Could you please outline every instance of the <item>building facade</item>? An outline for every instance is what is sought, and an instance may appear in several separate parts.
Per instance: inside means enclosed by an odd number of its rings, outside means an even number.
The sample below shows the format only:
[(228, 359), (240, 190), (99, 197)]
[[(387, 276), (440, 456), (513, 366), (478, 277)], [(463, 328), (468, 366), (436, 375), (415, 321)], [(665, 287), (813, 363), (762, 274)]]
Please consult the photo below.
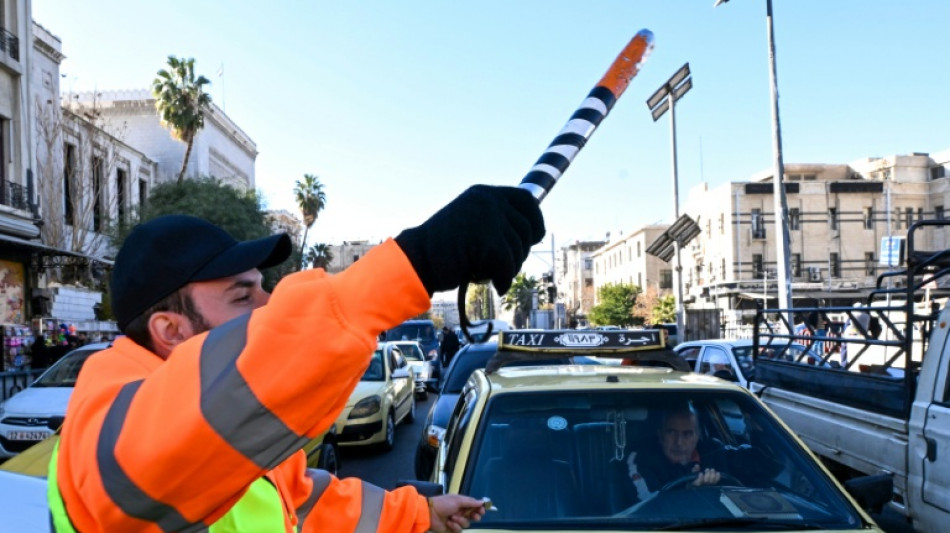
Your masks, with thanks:
[(594, 304), (595, 297), (594, 280), (594, 262), (592, 254), (605, 245), (606, 241), (599, 240), (595, 241), (577, 241), (560, 249), (555, 264), (555, 283), (557, 287), (559, 301), (564, 303), (567, 314), (578, 320), (585, 319)]
[[(889, 267), (880, 264), (882, 238), (904, 236), (912, 223), (924, 219), (945, 218), (945, 207), (950, 199), (950, 187), (946, 173), (950, 150), (932, 155), (921, 153), (864, 159), (847, 164), (786, 164), (785, 186), (788, 209), (790, 275), (794, 306), (828, 306), (849, 305), (866, 297), (875, 284), (877, 277)], [(686, 308), (717, 308), (724, 311), (726, 322), (739, 321), (754, 309), (756, 300), (772, 308), (777, 305), (777, 272), (771, 173), (764, 172), (746, 181), (732, 182), (711, 189), (704, 184), (691, 190), (683, 210), (699, 223), (702, 233), (683, 249), (684, 287)], [(922, 233), (923, 241), (915, 243), (919, 249), (943, 249), (948, 243), (945, 229), (930, 229)]]
[[(123, 132), (122, 136), (130, 146), (134, 146), (158, 162), (158, 183), (177, 179), (186, 150), (186, 144), (173, 138), (169, 130), (161, 124), (154, 97), (148, 90), (130, 90), (126, 91), (84, 92), (63, 95), (67, 107), (80, 106), (86, 108), (93, 106), (100, 108), (109, 125), (110, 131)], [(216, 105), (212, 103), (210, 111), (206, 111), (204, 127), (196, 134), (185, 177), (210, 176), (241, 190), (254, 190), (256, 186), (255, 177), (255, 162), (258, 154), (256, 144)]]
[(593, 279), (595, 300), (593, 304), (597, 304), (596, 295), (600, 288), (608, 284), (634, 284), (644, 291), (654, 287), (661, 296), (672, 288), (672, 270), (668, 263), (646, 253), (646, 249), (667, 229), (668, 225), (647, 225), (629, 234), (610, 239), (607, 244), (592, 253), (594, 273)]

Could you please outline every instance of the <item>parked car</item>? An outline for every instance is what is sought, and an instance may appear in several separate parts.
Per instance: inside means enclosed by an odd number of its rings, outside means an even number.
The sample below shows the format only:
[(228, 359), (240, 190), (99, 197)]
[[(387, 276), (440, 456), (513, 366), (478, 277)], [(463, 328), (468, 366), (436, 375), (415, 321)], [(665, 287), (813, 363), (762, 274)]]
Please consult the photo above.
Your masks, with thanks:
[(427, 358), (434, 358), (438, 356), (439, 348), (439, 342), (434, 322), (428, 319), (412, 319), (404, 322), (398, 326), (386, 331), (384, 337), (383, 341), (398, 341), (405, 340), (418, 342), (422, 348), (424, 353)]
[(408, 363), (413, 373), (414, 388), (416, 399), (424, 401), (428, 399), (428, 390), (431, 371), (430, 370), (432, 362), (437, 360), (437, 358), (433, 360), (426, 358), (420, 344), (416, 341), (392, 341), (395, 346), (397, 346)]
[(335, 423), (339, 446), (356, 446), (375, 445), (386, 451), (393, 449), (395, 434), (395, 425), (404, 421), (411, 423), (415, 417), (415, 397), (413, 393), (414, 386), (409, 365), (397, 346), (392, 343), (380, 342), (375, 350), (368, 367)]
[[(686, 360), (694, 371), (703, 374), (714, 374), (713, 364), (716, 359), (725, 358), (730, 369), (730, 376), (724, 379), (735, 381), (747, 389), (754, 378), (755, 367), (753, 356), (753, 341), (749, 339), (728, 340), (724, 339), (712, 339), (708, 340), (687, 341), (679, 344), (674, 348), (675, 352)], [(830, 366), (830, 363), (823, 362), (821, 356), (806, 346), (798, 343), (783, 343), (774, 347), (763, 347), (764, 352), (759, 354), (759, 357), (777, 357), (789, 361), (797, 360), (800, 355), (812, 365)]]
[(110, 346), (110, 342), (88, 344), (72, 350), (52, 365), (27, 387), (0, 404), (0, 458), (12, 457), (51, 435), (62, 421), (80, 370), (89, 356)]
[[(544, 366), (511, 369), (492, 359), (485, 368), (474, 371), (464, 386), (438, 451), (435, 470), (429, 483), (411, 482), (426, 494), (457, 493), (489, 498), (492, 504), (483, 519), (472, 526), (471, 531), (710, 531), (776, 531), (829, 530), (858, 532), (881, 531), (798, 438), (748, 390), (714, 378), (665, 368), (610, 366)], [(683, 426), (673, 426), (675, 446), (668, 444), (661, 430), (673, 412), (692, 418), (693, 452), (708, 464), (719, 458), (719, 481), (695, 486), (696, 473), (670, 473), (672, 482), (653, 478), (649, 486), (635, 465), (651, 465), (686, 446)], [(670, 352), (659, 349), (625, 353), (617, 331), (603, 332), (587, 346), (599, 356), (616, 356), (638, 360)], [(513, 344), (524, 359), (550, 358), (557, 339), (547, 339), (531, 346)], [(870, 499), (870, 492), (855, 486), (854, 495), (871, 506), (881, 504), (889, 494)], [(738, 416), (748, 422), (740, 426), (731, 425), (725, 419)], [(579, 345), (569, 339), (561, 349), (575, 351)], [(502, 336), (499, 354), (505, 354), (506, 335)], [(686, 369), (681, 358), (676, 367)], [(652, 458), (641, 463), (637, 456)], [(509, 355), (507, 363), (518, 362)]]

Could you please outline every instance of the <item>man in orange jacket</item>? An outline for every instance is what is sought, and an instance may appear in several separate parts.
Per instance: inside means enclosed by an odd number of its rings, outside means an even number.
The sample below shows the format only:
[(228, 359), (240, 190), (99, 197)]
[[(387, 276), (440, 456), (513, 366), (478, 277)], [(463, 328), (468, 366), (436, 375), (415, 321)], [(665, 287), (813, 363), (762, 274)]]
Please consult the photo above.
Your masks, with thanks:
[(428, 309), (432, 293), (452, 289), (469, 280), (490, 279), (500, 293), (506, 292), (533, 245), (545, 235), (538, 202), (528, 193), (518, 188), (473, 186), (421, 225), (384, 242), (344, 272), (332, 276), (321, 270), (302, 271), (283, 278), (271, 295), (262, 290), (260, 269), (282, 263), (292, 252), (286, 234), (240, 243), (219, 228), (192, 216), (164, 216), (134, 228), (116, 256), (111, 282), (113, 310), (123, 334), (112, 347), (89, 358), (82, 370), (68, 408), (60, 444), (50, 464), (49, 498), (52, 520), (57, 531), (162, 531), (457, 532), (485, 514), (480, 500), (458, 494), (425, 499), (409, 486), (388, 492), (355, 479), (340, 480), (323, 471), (307, 470), (302, 445), (331, 426), (366, 368), (380, 332)]

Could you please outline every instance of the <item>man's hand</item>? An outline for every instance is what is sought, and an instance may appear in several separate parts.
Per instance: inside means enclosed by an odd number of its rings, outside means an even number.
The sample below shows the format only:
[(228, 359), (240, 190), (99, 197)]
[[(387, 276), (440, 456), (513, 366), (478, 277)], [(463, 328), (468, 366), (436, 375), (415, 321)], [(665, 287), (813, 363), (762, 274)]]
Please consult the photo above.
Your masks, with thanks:
[(429, 498), (430, 518), (430, 531), (434, 533), (459, 533), (465, 528), (469, 527), (470, 523), (479, 521), (485, 513), (484, 501), (470, 497), (452, 494)]
[(697, 473), (697, 477), (692, 484), (693, 486), (712, 485), (719, 483), (721, 476), (719, 472), (711, 468), (701, 469), (699, 465), (695, 465), (692, 471)]
[(463, 283), (490, 279), (500, 295), (506, 293), (530, 251), (531, 247), (542, 239), (545, 233), (543, 217), (537, 200), (526, 190), (520, 188), (477, 185), (470, 188), (436, 213), (420, 226), (404, 230), (394, 239), (408, 258), (429, 294), (457, 288)]

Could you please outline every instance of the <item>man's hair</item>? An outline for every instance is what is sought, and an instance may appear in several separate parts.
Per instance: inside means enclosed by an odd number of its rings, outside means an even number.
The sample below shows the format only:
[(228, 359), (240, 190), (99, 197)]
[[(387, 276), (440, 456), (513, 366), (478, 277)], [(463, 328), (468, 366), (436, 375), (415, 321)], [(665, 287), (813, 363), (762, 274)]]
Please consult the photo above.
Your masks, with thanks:
[(148, 323), (152, 314), (160, 312), (172, 312), (184, 315), (198, 332), (210, 329), (204, 317), (199, 313), (194, 304), (190, 289), (186, 287), (182, 287), (158, 302), (130, 321), (123, 331), (126, 336), (141, 346), (154, 352), (154, 346), (149, 332)]
[(659, 430), (662, 431), (666, 426), (669, 420), (675, 418), (691, 418), (698, 429), (699, 423), (698, 415), (691, 403), (681, 403), (672, 406), (664, 411), (661, 416)]

